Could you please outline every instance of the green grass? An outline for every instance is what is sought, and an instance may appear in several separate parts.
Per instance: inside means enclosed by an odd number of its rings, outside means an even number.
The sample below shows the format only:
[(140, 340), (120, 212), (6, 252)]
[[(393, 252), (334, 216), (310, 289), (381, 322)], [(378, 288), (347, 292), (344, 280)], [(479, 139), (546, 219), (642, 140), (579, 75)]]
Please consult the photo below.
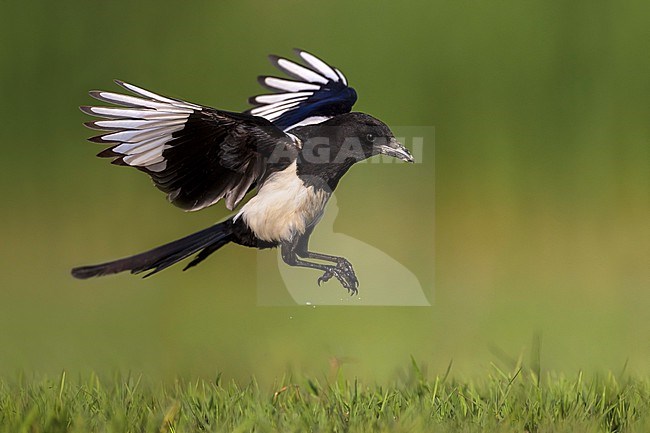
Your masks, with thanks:
[(72, 380), (64, 373), (57, 379), (21, 377), (0, 382), (0, 431), (5, 432), (247, 432), (408, 432), (431, 431), (454, 432), (647, 432), (650, 425), (650, 383), (649, 379), (623, 378), (611, 374), (586, 378), (581, 374), (571, 378), (550, 374), (540, 381), (533, 371), (525, 372), (520, 368), (508, 374), (494, 366), (493, 373), (479, 380), (457, 380), (446, 375), (427, 379), (414, 362), (411, 370), (404, 378), (390, 385), (368, 384), (336, 375), (328, 379), (286, 376), (269, 389), (263, 389), (254, 379), (245, 384), (223, 383), (219, 377), (213, 380), (177, 380), (172, 383), (151, 384), (141, 377), (116, 377), (108, 380), (93, 376)]

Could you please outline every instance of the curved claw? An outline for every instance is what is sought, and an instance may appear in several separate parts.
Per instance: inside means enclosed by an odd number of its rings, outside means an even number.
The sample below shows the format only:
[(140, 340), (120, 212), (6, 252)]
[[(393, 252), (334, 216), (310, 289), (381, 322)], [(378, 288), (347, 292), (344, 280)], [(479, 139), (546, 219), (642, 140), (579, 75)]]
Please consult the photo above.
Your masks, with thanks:
[(350, 294), (350, 296), (355, 296), (358, 292), (358, 282), (354, 276), (355, 275), (346, 275), (347, 279), (348, 279), (347, 284), (344, 284), (344, 286), (348, 291)]
[(322, 276), (318, 278), (317, 282), (320, 288), (321, 284), (321, 283), (329, 281), (333, 275), (331, 271), (329, 270), (322, 275)]

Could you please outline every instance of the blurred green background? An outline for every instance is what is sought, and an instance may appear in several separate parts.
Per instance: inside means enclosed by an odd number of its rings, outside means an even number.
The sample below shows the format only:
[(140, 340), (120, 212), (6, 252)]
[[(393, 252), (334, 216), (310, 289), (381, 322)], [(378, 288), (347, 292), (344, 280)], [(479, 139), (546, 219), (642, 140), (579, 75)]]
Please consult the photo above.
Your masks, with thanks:
[[(97, 2), (22, 2), (0, 1), (0, 71), (2, 223), (0, 227), (0, 375), (22, 371), (135, 371), (155, 377), (223, 374), (244, 379), (254, 374), (265, 382), (292, 368), (310, 374), (328, 374), (337, 361), (348, 374), (381, 380), (407, 365), (410, 354), (439, 373), (453, 360), (455, 374), (478, 375), (505, 357), (529, 356), (534, 335), (542, 336), (541, 369), (567, 372), (627, 369), (645, 374), (650, 372), (649, 202), (650, 190), (650, 2), (537, 1), (308, 2)], [(222, 205), (190, 215), (170, 206), (142, 173), (113, 166), (93, 156), (102, 148), (85, 140), (91, 133), (80, 124), (87, 119), (76, 107), (90, 103), (88, 89), (116, 89), (111, 80), (117, 77), (171, 96), (231, 110), (246, 110), (246, 97), (260, 92), (255, 75), (272, 72), (266, 54), (290, 55), (293, 47), (307, 48), (342, 69), (361, 96), (355, 109), (376, 115), (390, 125), (436, 127), (436, 150), (419, 166), (365, 164), (351, 170), (337, 190), (339, 212), (333, 228), (386, 251), (417, 274), (433, 296), (430, 308), (258, 307), (255, 250), (227, 246), (200, 267), (183, 274), (178, 266), (146, 281), (129, 275), (79, 282), (68, 276), (72, 266), (129, 255), (187, 234), (229, 215)], [(435, 237), (424, 251), (419, 232), (435, 225)], [(332, 282), (320, 290), (343, 290)], [(399, 220), (406, 229), (389, 230)]]

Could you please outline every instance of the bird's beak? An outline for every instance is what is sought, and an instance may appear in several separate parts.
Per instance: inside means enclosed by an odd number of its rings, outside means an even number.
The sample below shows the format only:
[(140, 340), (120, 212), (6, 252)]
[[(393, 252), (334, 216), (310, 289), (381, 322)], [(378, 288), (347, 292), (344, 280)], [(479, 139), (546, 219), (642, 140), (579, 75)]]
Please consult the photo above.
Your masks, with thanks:
[(385, 144), (381, 144), (378, 148), (380, 154), (383, 154), (400, 159), (406, 162), (415, 162), (414, 158), (408, 150), (398, 141), (393, 137)]

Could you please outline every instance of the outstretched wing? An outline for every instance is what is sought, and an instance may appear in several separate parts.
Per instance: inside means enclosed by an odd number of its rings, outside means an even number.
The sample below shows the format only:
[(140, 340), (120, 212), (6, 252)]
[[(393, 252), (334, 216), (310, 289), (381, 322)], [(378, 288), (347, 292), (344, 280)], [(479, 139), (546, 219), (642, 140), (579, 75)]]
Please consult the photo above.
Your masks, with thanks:
[(348, 86), (346, 77), (336, 68), (329, 65), (315, 56), (303, 50), (295, 49), (296, 53), (305, 62), (304, 66), (278, 56), (270, 56), (271, 62), (280, 70), (295, 80), (291, 80), (270, 76), (261, 76), (257, 79), (262, 85), (276, 92), (250, 97), (249, 102), (257, 107), (248, 110), (250, 114), (266, 118), (282, 129), (286, 131), (298, 126), (320, 123), (334, 116), (350, 112), (357, 99), (357, 95), (354, 89)]
[(106, 119), (84, 123), (87, 127), (107, 131), (88, 140), (111, 145), (97, 156), (113, 158), (112, 164), (132, 166), (148, 174), (153, 180), (156, 187), (166, 193), (169, 201), (186, 210), (198, 210), (211, 205), (224, 198), (227, 207), (232, 210), (264, 174), (266, 170), (266, 160), (276, 148), (286, 148), (287, 154), (291, 154), (296, 145), (291, 138), (267, 120), (249, 115), (223, 111), (159, 95), (124, 82), (116, 81), (117, 84), (138, 96), (133, 96), (95, 90), (89, 94), (99, 100), (117, 105), (112, 107), (86, 106), (79, 107), (87, 114)]

